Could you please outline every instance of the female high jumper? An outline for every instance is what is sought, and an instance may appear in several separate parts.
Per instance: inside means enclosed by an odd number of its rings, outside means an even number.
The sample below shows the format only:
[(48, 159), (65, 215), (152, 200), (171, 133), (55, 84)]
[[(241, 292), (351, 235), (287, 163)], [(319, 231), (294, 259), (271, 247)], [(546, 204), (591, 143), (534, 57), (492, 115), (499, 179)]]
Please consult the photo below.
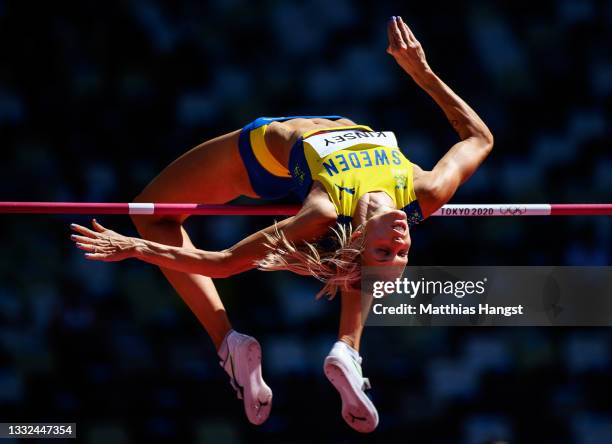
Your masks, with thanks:
[[(256, 339), (233, 330), (212, 279), (231, 276), (256, 267), (265, 270), (286, 270), (314, 276), (325, 284), (318, 296), (341, 294), (341, 311), (338, 340), (324, 361), (324, 372), (341, 396), (343, 418), (354, 430), (371, 433), (379, 423), (377, 410), (364, 392), (370, 383), (362, 376), (359, 348), (363, 325), (359, 285), (361, 266), (405, 266), (411, 242), (409, 227), (423, 220), (447, 202), (490, 153), (493, 145), (492, 134), (480, 117), (434, 73), (427, 63), (423, 49), (401, 17), (392, 17), (388, 24), (388, 52), (411, 78), (438, 104), (458, 134), (460, 139), (429, 172), (407, 160), (399, 149), (393, 133), (376, 131), (340, 116), (297, 116), (277, 118), (259, 118), (241, 129), (205, 142), (181, 156), (152, 181), (137, 198), (136, 202), (195, 202), (207, 204), (224, 204), (240, 196), (267, 199), (279, 198), (295, 191), (303, 198), (303, 205), (298, 213), (250, 236), (224, 251), (205, 251), (195, 248), (182, 225), (187, 216), (132, 216), (141, 238), (126, 237), (103, 227), (94, 220), (92, 230), (73, 224), (73, 239), (89, 260), (112, 261), (134, 258), (157, 265), (210, 335), (232, 385), (243, 402), (247, 417), (252, 424), (262, 424), (270, 415), (272, 392), (261, 376), (261, 348)], [(334, 242), (328, 242), (331, 231)]]

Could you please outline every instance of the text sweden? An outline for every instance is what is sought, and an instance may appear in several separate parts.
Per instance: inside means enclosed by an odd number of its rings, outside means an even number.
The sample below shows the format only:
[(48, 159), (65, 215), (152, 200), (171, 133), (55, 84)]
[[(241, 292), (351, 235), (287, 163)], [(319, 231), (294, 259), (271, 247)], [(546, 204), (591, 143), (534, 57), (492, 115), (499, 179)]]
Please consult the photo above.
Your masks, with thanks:
[(391, 164), (398, 166), (401, 164), (401, 157), (400, 152), (396, 149), (390, 150), (391, 160), (384, 148), (375, 148), (377, 149), (345, 153), (339, 153), (323, 162), (323, 166), (327, 175), (331, 177), (337, 174), (353, 169), (368, 168), (374, 166), (390, 165)]

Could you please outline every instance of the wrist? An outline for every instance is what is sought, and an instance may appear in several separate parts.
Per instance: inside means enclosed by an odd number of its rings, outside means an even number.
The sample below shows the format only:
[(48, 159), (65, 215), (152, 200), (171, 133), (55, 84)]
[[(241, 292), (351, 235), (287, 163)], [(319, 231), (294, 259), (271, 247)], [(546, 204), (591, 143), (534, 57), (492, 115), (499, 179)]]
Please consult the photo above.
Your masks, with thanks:
[(431, 68), (427, 65), (421, 70), (415, 73), (409, 73), (413, 79), (421, 88), (426, 89), (434, 86), (439, 79), (438, 78)]
[(130, 244), (129, 251), (131, 256), (135, 258), (140, 258), (144, 256), (144, 252), (146, 248), (146, 241), (142, 239), (138, 238), (129, 238), (130, 242)]
[(422, 59), (417, 61), (403, 56), (404, 55), (393, 56), (397, 64), (408, 74), (416, 80), (417, 79), (435, 76), (435, 75), (426, 60)]

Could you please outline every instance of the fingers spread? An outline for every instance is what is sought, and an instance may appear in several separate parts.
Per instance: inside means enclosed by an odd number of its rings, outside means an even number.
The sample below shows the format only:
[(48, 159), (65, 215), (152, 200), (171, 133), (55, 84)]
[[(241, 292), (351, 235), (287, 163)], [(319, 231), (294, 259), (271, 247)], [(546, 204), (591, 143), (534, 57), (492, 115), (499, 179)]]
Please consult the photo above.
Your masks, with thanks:
[(71, 235), (71, 239), (76, 242), (80, 243), (84, 243), (94, 245), (106, 245), (109, 244), (102, 239), (87, 237), (85, 236)]
[(76, 247), (82, 250), (91, 252), (95, 252), (96, 247), (95, 245), (79, 243), (75, 243)]
[(72, 230), (90, 238), (97, 238), (98, 234), (95, 232), (85, 227), (81, 226), (77, 224), (71, 224), (70, 227)]
[(102, 226), (102, 225), (98, 223), (96, 219), (92, 219), (92, 225), (94, 229), (98, 232), (103, 232), (108, 230)]
[(86, 252), (84, 256), (86, 259), (100, 261), (112, 261), (116, 252), (111, 239), (107, 236), (99, 233), (107, 230), (101, 225), (97, 221), (93, 220), (92, 225), (96, 231), (93, 231), (87, 228), (77, 224), (71, 224), (71, 229), (81, 235), (72, 234), (71, 238), (75, 243), (76, 247)]

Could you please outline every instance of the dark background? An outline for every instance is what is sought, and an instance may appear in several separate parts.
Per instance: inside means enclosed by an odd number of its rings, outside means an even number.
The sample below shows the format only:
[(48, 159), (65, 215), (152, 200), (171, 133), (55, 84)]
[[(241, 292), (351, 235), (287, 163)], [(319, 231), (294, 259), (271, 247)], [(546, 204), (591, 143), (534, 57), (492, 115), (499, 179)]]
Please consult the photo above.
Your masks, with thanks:
[[(380, 130), (394, 130), (409, 159), (428, 169), (457, 139), (442, 113), (385, 52), (387, 17), (400, 14), (423, 44), (433, 69), (478, 111), (496, 137), (491, 157), (453, 199), (454, 203), (521, 202), (612, 202), (612, 157), (610, 153), (611, 43), (612, 3), (582, 0), (493, 2), (287, 1), (216, 0), (212, 1), (38, 2), (0, 1), (0, 200), (65, 201), (129, 201), (168, 163), (199, 142), (241, 127), (259, 116), (339, 113)], [(263, 345), (265, 378), (275, 391), (272, 416), (261, 428), (249, 425), (204, 331), (155, 267), (133, 261), (111, 264), (86, 262), (70, 243), (68, 222), (88, 223), (81, 217), (3, 215), (0, 219), (0, 415), (1, 421), (78, 421), (79, 441), (92, 444), (153, 442), (244, 443), (376, 442), (399, 437), (410, 442), (479, 444), (494, 441), (518, 443), (612, 443), (611, 333), (603, 328), (368, 328), (363, 339), (364, 373), (370, 377), (381, 420), (374, 435), (360, 437), (341, 421), (339, 396), (323, 375), (321, 362), (335, 340), (339, 302), (314, 301), (317, 282), (288, 275), (251, 272), (217, 283), (237, 330), (256, 336)], [(607, 217), (499, 219), (434, 218), (413, 230), (412, 265), (610, 265), (612, 250), (611, 220)], [(273, 222), (271, 218), (199, 218), (187, 221), (197, 246), (207, 249), (223, 249), (250, 232)], [(106, 216), (99, 220), (125, 234), (136, 234), (127, 216)]]

